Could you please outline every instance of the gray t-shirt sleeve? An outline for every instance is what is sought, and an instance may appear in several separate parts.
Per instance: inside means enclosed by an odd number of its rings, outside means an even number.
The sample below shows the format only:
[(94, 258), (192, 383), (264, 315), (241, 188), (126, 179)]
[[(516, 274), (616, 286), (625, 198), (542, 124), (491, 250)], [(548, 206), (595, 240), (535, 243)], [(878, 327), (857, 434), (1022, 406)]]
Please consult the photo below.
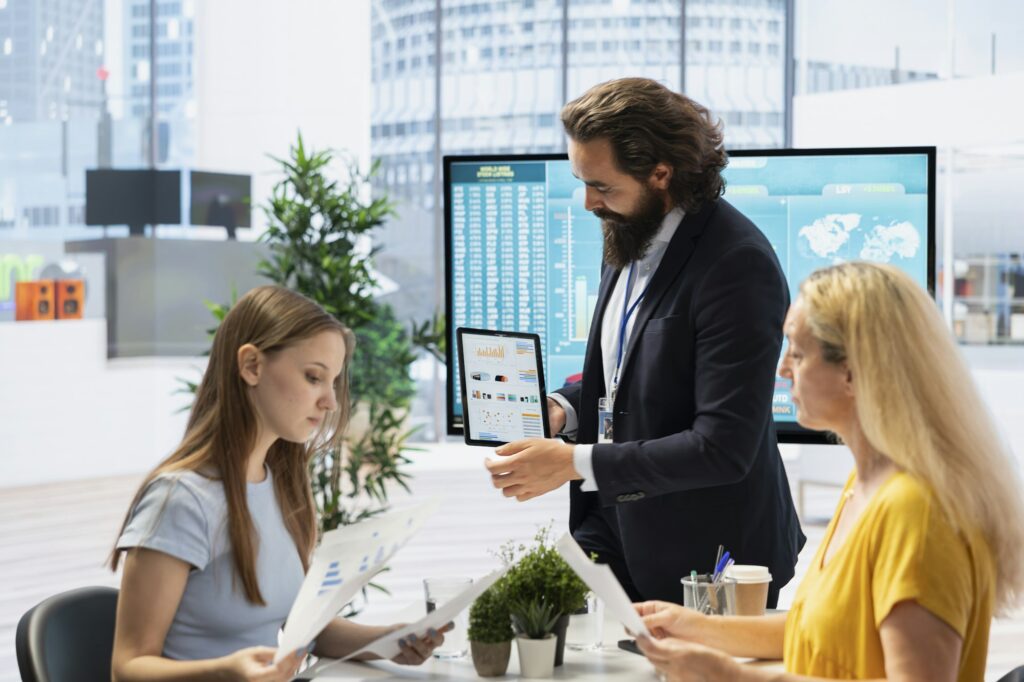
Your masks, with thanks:
[(132, 511), (128, 522), (117, 543), (118, 550), (139, 547), (160, 551), (186, 562), (200, 570), (206, 567), (211, 558), (211, 540), (206, 516), (196, 492), (176, 475), (159, 477), (150, 483), (138, 503)]

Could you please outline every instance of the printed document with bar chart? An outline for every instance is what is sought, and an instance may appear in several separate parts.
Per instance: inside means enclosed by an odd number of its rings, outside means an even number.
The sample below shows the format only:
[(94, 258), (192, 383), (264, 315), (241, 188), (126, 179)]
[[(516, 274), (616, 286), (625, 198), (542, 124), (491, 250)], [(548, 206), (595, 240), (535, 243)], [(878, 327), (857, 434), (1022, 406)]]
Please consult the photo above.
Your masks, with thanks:
[(467, 443), (478, 445), (496, 445), (524, 438), (548, 438), (546, 401), (539, 338), (536, 334), (529, 334), (460, 328), (457, 332), (462, 391), (467, 409), (465, 415), (465, 438)]

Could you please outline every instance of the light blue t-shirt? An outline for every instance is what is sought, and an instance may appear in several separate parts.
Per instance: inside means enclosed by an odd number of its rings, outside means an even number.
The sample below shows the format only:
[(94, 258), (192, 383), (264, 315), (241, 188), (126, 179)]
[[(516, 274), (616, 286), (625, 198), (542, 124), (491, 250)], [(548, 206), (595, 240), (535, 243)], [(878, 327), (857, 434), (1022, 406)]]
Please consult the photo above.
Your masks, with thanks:
[(247, 602), (240, 580), (234, 576), (233, 555), (227, 525), (226, 501), (222, 483), (193, 472), (178, 472), (159, 476), (145, 490), (117, 544), (118, 549), (142, 547), (163, 552), (192, 565), (182, 599), (165, 639), (163, 655), (172, 659), (191, 660), (221, 657), (250, 646), (277, 646), (277, 637), (304, 578), (302, 563), (296, 545), (286, 529), (275, 495), (271, 475), (268, 469), (264, 482), (247, 484), (248, 507), (258, 536), (256, 572), (265, 607)]

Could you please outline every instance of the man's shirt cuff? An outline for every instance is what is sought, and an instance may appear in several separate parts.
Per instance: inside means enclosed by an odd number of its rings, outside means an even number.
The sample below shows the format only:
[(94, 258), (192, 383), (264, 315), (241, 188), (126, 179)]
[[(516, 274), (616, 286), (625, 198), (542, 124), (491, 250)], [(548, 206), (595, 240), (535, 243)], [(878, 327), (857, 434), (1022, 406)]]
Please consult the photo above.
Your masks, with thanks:
[(571, 439), (575, 439), (578, 429), (578, 417), (573, 407), (565, 397), (557, 393), (552, 393), (547, 396), (560, 405), (565, 412), (566, 422), (560, 434), (552, 434), (552, 436), (559, 435), (563, 435)]
[(593, 444), (583, 444), (579, 445), (575, 445), (573, 451), (573, 465), (576, 470), (583, 478), (581, 490), (585, 492), (597, 491), (598, 489), (594, 475), (592, 460), (592, 452)]

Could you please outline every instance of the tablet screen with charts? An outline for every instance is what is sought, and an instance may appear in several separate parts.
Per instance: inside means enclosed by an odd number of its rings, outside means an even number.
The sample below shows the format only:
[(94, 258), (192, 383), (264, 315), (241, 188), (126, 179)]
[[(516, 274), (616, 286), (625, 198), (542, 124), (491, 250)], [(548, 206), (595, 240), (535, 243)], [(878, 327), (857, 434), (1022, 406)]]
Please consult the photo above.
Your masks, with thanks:
[(464, 408), (464, 434), (466, 444), (493, 446), (525, 438), (549, 436), (547, 408), (539, 335), (534, 334), (458, 328), (456, 333), (461, 390)]

